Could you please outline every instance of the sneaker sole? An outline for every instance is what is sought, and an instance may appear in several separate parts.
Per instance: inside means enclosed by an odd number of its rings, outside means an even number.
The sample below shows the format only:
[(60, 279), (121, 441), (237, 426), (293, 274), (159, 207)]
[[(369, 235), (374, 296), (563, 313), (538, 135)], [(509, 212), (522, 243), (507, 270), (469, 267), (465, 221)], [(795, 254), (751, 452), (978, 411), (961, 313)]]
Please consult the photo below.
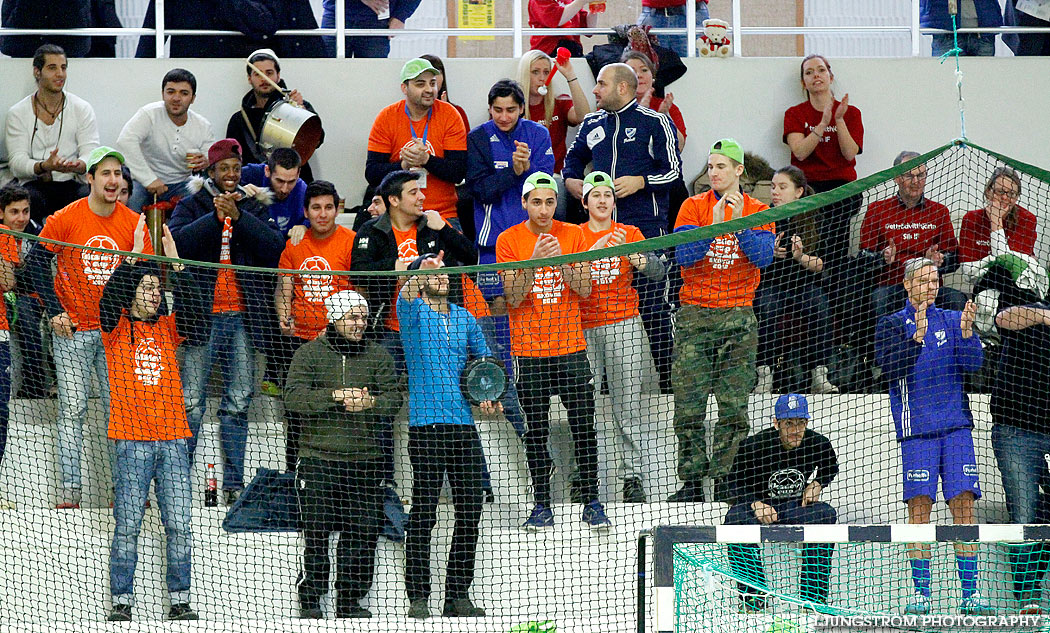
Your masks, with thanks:
[(546, 526), (522, 526), (522, 529), (527, 532), (540, 532), (548, 530), (553, 529), (554, 525), (550, 525)]
[(588, 523), (588, 527), (589, 527), (591, 531), (603, 532), (608, 531), (612, 528), (611, 524), (592, 524)]

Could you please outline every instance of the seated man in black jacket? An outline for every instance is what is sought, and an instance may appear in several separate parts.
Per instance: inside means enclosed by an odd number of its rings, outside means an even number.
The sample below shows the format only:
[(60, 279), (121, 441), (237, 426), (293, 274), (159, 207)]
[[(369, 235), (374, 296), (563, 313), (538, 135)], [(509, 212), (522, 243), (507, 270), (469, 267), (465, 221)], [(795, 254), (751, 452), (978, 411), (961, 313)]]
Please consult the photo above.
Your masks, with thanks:
[[(837, 457), (831, 443), (825, 436), (806, 428), (810, 418), (808, 403), (804, 395), (784, 394), (776, 401), (774, 428), (761, 431), (747, 438), (742, 444), (727, 479), (729, 495), (734, 502), (725, 519), (725, 525), (770, 524), (833, 524), (838, 520), (835, 508), (819, 500), (822, 492), (839, 473)], [(738, 583), (742, 612), (762, 611), (765, 606), (764, 588), (766, 584), (763, 566), (757, 544), (733, 544), (727, 549), (730, 563), (736, 575), (748, 583)], [(800, 598), (818, 604), (826, 604), (829, 586), (830, 564), (833, 544), (808, 543), (803, 548), (799, 586)]]
[[(443, 252), (446, 265), (473, 264), (477, 263), (477, 252), (472, 242), (449, 224), (434, 210), (424, 211), (425, 196), (421, 188), (417, 172), (398, 170), (385, 175), (377, 190), (386, 204), (386, 212), (368, 221), (357, 231), (351, 258), (351, 271), (382, 271), (407, 270), (409, 264), (422, 254)], [(395, 308), (400, 282), (407, 278), (391, 275), (378, 276), (351, 276), (351, 284), (368, 299), (370, 317), (369, 330), (376, 340), (384, 346), (394, 359), (396, 371), (400, 377), (405, 373), (404, 355)], [(382, 533), (385, 537), (399, 541), (404, 540), (404, 515), (401, 503), (394, 490), (394, 469), (392, 428), (389, 423), (379, 430), (378, 441), (384, 456), (384, 480), (387, 486), (385, 509), (389, 522)], [(454, 275), (451, 291), (457, 298), (461, 291), (459, 276)]]

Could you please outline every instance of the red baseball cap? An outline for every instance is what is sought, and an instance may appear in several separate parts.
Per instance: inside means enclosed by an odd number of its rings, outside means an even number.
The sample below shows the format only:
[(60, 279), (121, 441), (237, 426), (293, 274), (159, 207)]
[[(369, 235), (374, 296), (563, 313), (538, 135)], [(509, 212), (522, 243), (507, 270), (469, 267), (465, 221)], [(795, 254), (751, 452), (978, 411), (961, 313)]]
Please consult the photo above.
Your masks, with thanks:
[(237, 140), (231, 138), (227, 138), (214, 142), (208, 150), (209, 167), (224, 159), (233, 158), (242, 159), (242, 152), (241, 147)]

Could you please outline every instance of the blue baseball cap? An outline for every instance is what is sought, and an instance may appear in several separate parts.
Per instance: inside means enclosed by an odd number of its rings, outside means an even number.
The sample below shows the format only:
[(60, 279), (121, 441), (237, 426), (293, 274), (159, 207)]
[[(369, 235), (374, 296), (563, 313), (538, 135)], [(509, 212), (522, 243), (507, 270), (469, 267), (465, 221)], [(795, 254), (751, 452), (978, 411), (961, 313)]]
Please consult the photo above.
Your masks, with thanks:
[(775, 418), (779, 420), (786, 419), (811, 419), (807, 400), (804, 395), (791, 393), (782, 395), (777, 400), (775, 406)]

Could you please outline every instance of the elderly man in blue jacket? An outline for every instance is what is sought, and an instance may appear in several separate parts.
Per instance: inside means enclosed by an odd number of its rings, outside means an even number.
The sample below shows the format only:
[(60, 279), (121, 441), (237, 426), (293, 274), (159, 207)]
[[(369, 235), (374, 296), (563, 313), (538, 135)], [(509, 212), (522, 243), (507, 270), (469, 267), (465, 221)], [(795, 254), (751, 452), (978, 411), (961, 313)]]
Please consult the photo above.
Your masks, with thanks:
[[(962, 312), (938, 309), (933, 305), (940, 284), (937, 265), (927, 258), (916, 258), (905, 264), (904, 283), (909, 302), (902, 310), (879, 319), (876, 332), (876, 359), (889, 385), (890, 402), (903, 462), (903, 500), (908, 505), (909, 523), (928, 523), (940, 478), (944, 497), (956, 524), (974, 524), (974, 500), (981, 497), (972, 433), (973, 419), (963, 385), (963, 373), (979, 370), (983, 362), (982, 344), (974, 329), (975, 304), (968, 302)], [(977, 591), (977, 552), (975, 544), (955, 543), (956, 557), (963, 598), (960, 609), (964, 615), (988, 615), (992, 613), (990, 605)], [(924, 615), (929, 612), (931, 601), (931, 573), (929, 544), (909, 544), (909, 556), (915, 593), (904, 609), (907, 615)]]
[[(566, 187), (577, 199), (582, 197), (584, 171), (588, 163), (593, 163), (594, 169), (610, 174), (613, 178), (616, 201), (616, 221), (637, 227), (646, 238), (660, 236), (668, 232), (669, 191), (681, 175), (681, 160), (677, 147), (677, 131), (669, 117), (638, 104), (636, 100), (637, 77), (629, 65), (619, 63), (604, 66), (598, 74), (595, 90), (597, 111), (586, 116), (579, 126), (577, 135), (567, 153), (563, 173)], [(669, 393), (672, 343), (670, 308), (665, 299), (666, 280), (651, 280), (639, 274), (634, 282), (639, 295), (639, 309), (647, 332), (663, 390)]]

